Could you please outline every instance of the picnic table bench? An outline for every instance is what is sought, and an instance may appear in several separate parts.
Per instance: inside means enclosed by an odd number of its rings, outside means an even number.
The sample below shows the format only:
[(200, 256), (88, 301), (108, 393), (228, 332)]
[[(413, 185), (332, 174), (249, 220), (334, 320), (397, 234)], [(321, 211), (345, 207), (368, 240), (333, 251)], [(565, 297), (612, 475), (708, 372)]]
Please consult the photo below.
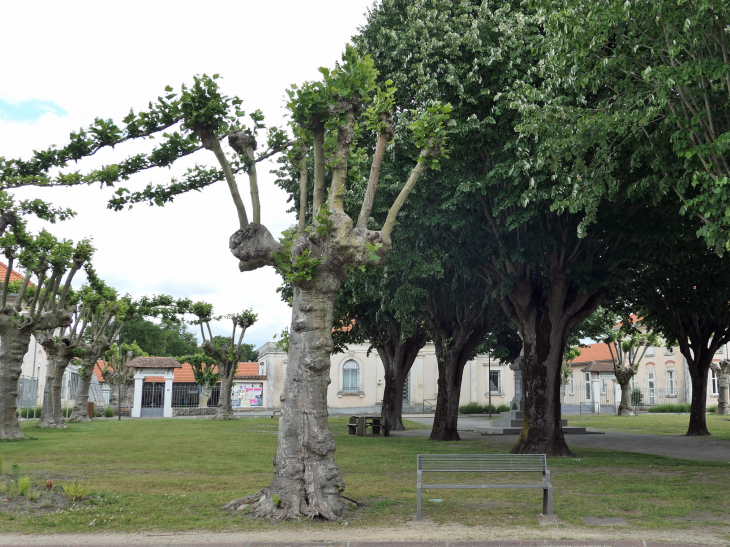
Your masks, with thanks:
[[(553, 515), (552, 485), (550, 483), (550, 472), (547, 468), (545, 454), (497, 455), (458, 455), (454, 454), (432, 455), (419, 454), (417, 458), (417, 520), (421, 520), (422, 489), (450, 489), (519, 488), (538, 488), (543, 489), (543, 515)], [(462, 473), (523, 473), (538, 472), (542, 474), (542, 481), (538, 483), (506, 484), (422, 484), (422, 473)]]
[(371, 428), (371, 436), (389, 436), (389, 428), (384, 418), (380, 416), (359, 416), (355, 415), (350, 417), (348, 424), (348, 431), (350, 435), (355, 435), (365, 437), (367, 428)]

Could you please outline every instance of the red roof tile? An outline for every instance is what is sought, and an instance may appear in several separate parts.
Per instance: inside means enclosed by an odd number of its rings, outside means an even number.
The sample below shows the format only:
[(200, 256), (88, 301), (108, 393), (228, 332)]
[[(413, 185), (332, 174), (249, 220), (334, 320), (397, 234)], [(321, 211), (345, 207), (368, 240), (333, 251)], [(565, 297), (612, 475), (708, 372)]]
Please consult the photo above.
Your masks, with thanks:
[[(173, 369), (174, 376), (173, 383), (194, 383), (195, 379), (192, 367), (189, 363), (183, 363), (180, 367)], [(258, 363), (254, 362), (240, 362), (235, 377), (245, 377), (258, 376)], [(98, 366), (93, 370), (100, 382), (104, 381), (101, 375), (101, 368), (103, 368), (103, 361), (99, 361)], [(147, 376), (144, 381), (164, 381), (163, 377), (151, 376)]]
[(578, 348), (581, 353), (572, 363), (573, 365), (595, 361), (611, 360), (611, 354), (606, 343), (597, 343), (595, 344), (591, 344), (584, 348)]
[[(7, 264), (0, 262), (0, 283), (4, 282), (5, 277), (7, 272)], [(11, 271), (10, 281), (21, 281), (25, 278), (23, 276), (14, 270)]]

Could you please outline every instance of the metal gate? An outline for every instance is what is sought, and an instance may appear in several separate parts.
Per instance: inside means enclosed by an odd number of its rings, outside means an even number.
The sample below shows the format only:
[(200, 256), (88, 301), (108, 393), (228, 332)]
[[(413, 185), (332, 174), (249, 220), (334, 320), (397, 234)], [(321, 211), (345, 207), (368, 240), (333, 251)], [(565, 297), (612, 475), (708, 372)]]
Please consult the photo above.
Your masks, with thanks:
[(144, 382), (142, 388), (142, 400), (140, 417), (147, 418), (163, 418), (164, 408), (165, 382)]

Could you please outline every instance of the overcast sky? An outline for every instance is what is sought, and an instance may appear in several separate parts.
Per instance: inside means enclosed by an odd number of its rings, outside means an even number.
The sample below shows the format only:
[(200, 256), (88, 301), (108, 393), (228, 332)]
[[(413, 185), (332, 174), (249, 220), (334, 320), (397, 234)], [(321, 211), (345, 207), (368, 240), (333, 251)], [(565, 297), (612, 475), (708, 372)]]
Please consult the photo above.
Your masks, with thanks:
[[(333, 67), (353, 33), (365, 22), (365, 13), (373, 0), (174, 1), (83, 2), (67, 1), (4, 2), (0, 36), (0, 156), (27, 158), (34, 150), (67, 143), (68, 133), (90, 124), (96, 116), (120, 121), (133, 108), (138, 111), (164, 92), (165, 86), (192, 82), (193, 75), (219, 73), (224, 94), (240, 96), (246, 113), (261, 108), (270, 124), (282, 125), (285, 90), (290, 84), (318, 78), (318, 66)], [(57, 236), (76, 240), (91, 236), (98, 250), (93, 261), (100, 276), (121, 292), (136, 295), (162, 293), (212, 302), (217, 314), (231, 313), (249, 307), (259, 314), (259, 322), (246, 334), (246, 340), (259, 346), (290, 324), (290, 310), (274, 292), (281, 282), (271, 267), (241, 274), (228, 248), (228, 238), (237, 228), (237, 215), (224, 181), (202, 191), (178, 197), (164, 208), (137, 205), (130, 211), (116, 212), (105, 209), (111, 191), (97, 187), (23, 190), (16, 193), (17, 198), (39, 197), (78, 212), (76, 218), (51, 226), (31, 218), (30, 229), (45, 227)], [(287, 213), (286, 194), (274, 187), (271, 162), (258, 167), (263, 222), (275, 236), (295, 222), (295, 216)], [(150, 182), (163, 184), (193, 162), (215, 165), (213, 153), (201, 150), (192, 161), (167, 170), (149, 171), (125, 186), (141, 188)], [(83, 171), (119, 160), (137, 150), (133, 144), (101, 153), (77, 166)], [(248, 195), (247, 180), (238, 179), (242, 190)], [(216, 326), (220, 335), (229, 329), (228, 324)], [(250, 217), (250, 199), (245, 200)]]

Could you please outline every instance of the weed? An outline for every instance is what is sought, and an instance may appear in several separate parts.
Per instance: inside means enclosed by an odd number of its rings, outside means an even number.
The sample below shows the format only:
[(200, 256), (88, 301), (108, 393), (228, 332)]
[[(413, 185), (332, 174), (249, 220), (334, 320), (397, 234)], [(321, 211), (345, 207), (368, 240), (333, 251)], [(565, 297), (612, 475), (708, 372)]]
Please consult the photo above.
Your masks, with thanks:
[(51, 499), (46, 498), (40, 503), (40, 507), (46, 509), (51, 507), (52, 506), (52, 502)]
[(50, 479), (46, 481), (46, 489), (49, 490), (49, 491), (53, 489), (54, 485), (54, 483), (53, 479)]
[(40, 495), (40, 491), (36, 490), (35, 490), (31, 487), (28, 491), (26, 495), (26, 498), (30, 501), (35, 501), (39, 499)]
[(272, 499), (274, 504), (277, 508), (282, 506), (283, 499), (281, 498), (276, 494), (274, 494)]
[(15, 496), (15, 485), (11, 485), (10, 489), (8, 492), (8, 499), (11, 501), (13, 501)]
[(27, 496), (31, 485), (29, 476), (25, 475), (18, 483), (18, 494), (22, 496)]
[(88, 495), (88, 491), (89, 481), (86, 486), (82, 486), (81, 483), (77, 483), (77, 481), (73, 481), (70, 485), (63, 485), (63, 489), (67, 497), (71, 501), (81, 501)]
[(17, 483), (19, 476), (20, 470), (20, 466), (17, 464), (13, 464), (11, 468), (11, 472), (10, 474), (13, 481), (13, 482)]
[(1, 454), (0, 456), (0, 476), (2, 476), (3, 470), (3, 459)]

